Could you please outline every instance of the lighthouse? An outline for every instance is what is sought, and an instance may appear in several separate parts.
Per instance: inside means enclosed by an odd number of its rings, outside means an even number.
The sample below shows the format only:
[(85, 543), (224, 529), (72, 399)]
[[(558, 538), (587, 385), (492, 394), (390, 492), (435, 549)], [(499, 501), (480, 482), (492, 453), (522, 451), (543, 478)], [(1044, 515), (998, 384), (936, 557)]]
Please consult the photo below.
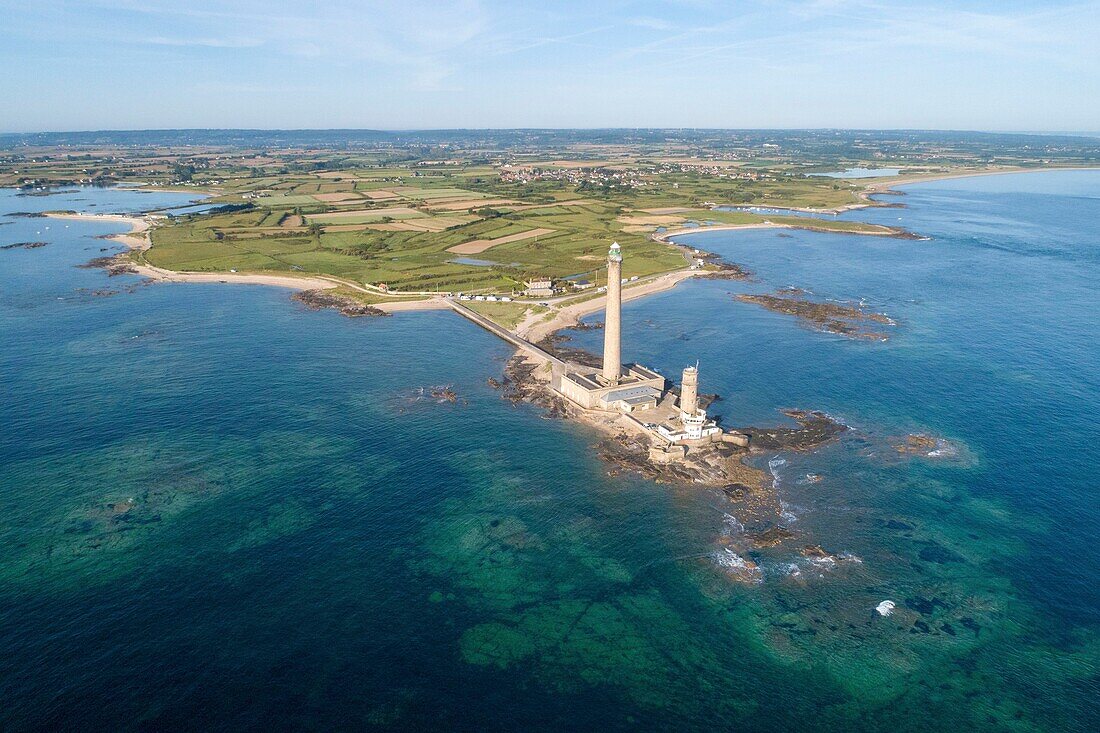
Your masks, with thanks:
[(607, 268), (606, 306), (602, 376), (607, 383), (614, 384), (619, 382), (622, 374), (621, 353), (621, 301), (622, 255), (618, 242), (613, 242), (608, 253)]
[(680, 408), (684, 419), (695, 416), (698, 411), (698, 366), (689, 366), (683, 370), (682, 376), (681, 389)]
[(637, 363), (623, 363), (620, 342), (621, 324), (622, 253), (619, 243), (612, 243), (607, 256), (607, 276), (604, 336), (604, 350), (601, 368), (569, 363), (554, 387), (561, 395), (582, 408), (631, 413), (655, 409), (666, 391), (666, 381), (662, 375)]

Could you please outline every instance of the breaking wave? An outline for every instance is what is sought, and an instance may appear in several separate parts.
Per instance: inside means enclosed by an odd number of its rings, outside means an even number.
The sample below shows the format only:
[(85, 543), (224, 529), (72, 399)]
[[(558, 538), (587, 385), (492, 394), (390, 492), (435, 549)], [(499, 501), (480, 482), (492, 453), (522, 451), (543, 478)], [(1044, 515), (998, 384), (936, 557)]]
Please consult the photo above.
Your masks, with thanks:
[(763, 581), (763, 574), (761, 568), (754, 562), (744, 558), (728, 548), (723, 548), (711, 556), (716, 565), (724, 570), (729, 574), (743, 581), (758, 583)]

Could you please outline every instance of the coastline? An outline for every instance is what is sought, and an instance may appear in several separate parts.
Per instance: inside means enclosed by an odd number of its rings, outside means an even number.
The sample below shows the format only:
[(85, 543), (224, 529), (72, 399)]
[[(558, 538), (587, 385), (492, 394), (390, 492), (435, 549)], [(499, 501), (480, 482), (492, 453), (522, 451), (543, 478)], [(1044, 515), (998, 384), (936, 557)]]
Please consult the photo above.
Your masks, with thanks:
[[(863, 201), (832, 208), (797, 207), (791, 206), (758, 206), (776, 211), (788, 211), (815, 214), (836, 214), (884, 205), (869, 198), (875, 195), (889, 194), (902, 195), (893, 187), (919, 183), (975, 177), (1060, 171), (1100, 171), (1100, 167), (1086, 166), (1046, 166), (1038, 168), (1019, 167), (990, 170), (960, 171), (920, 174), (908, 177), (902, 175), (885, 177), (866, 184), (863, 190), (856, 194)], [(753, 207), (748, 205), (732, 205), (735, 209), (747, 211)], [(731, 207), (727, 204), (718, 204), (711, 208)]]
[[(164, 269), (142, 262), (127, 263), (135, 273), (159, 282), (192, 283), (250, 284), (278, 287), (296, 291), (331, 289), (344, 286), (376, 294), (372, 291), (342, 281), (321, 276), (304, 276), (251, 273), (199, 272), (181, 272)], [(107, 236), (111, 240), (121, 243), (131, 251), (144, 252), (151, 247), (150, 230), (159, 217), (154, 215), (92, 214), (76, 212), (72, 213), (46, 213), (48, 218), (88, 221), (100, 221), (124, 223), (130, 226), (130, 231)], [(391, 303), (372, 304), (381, 310), (392, 312), (439, 309), (450, 308), (447, 303), (439, 299), (421, 300), (396, 300)]]
[[(680, 368), (696, 364), (704, 409), (726, 429), (759, 426), (742, 487), (651, 477), (633, 424), (511, 399), (500, 382), (517, 349), (443, 312), (354, 319), (289, 302), (293, 290), (171, 285), (79, 267), (93, 255), (140, 259), (104, 236), (129, 229), (123, 223), (0, 217), (0, 243), (42, 230), (43, 249), (0, 253), (9, 289), (5, 460), (10, 550), (9, 658), (29, 671), (9, 716), (16, 726), (85, 715), (105, 726), (218, 714), (229, 719), (300, 718), (318, 709), (337, 728), (342, 718), (411, 729), (447, 720), (474, 727), (498, 715), (539, 725), (693, 727), (844, 727), (937, 726), (1068, 728), (1091, 718), (1090, 678), (1100, 638), (1089, 631), (1092, 492), (1090, 382), (1100, 368), (1090, 342), (1090, 236), (1100, 171), (923, 184), (896, 198), (906, 209), (874, 208), (844, 218), (907, 225), (936, 237), (930, 243), (831, 237), (767, 228), (670, 239), (755, 270), (754, 280), (709, 281), (703, 274), (622, 306), (622, 354), (682, 383)], [(734, 299), (740, 293), (793, 293), (796, 285), (825, 303), (859, 302), (889, 312), (900, 324), (892, 345), (846, 341)], [(252, 247), (237, 240), (199, 252), (165, 220), (145, 256), (177, 267), (319, 269), (375, 283), (373, 265), (343, 268), (276, 252), (275, 259), (200, 260)], [(767, 430), (789, 424), (779, 407), (822, 409), (852, 429), (824, 447), (799, 453), (769, 447)], [(501, 306), (459, 301), (510, 325), (599, 298), (606, 268), (545, 310), (526, 297)], [(684, 266), (684, 258), (642, 237), (626, 242), (628, 276), (656, 266), (666, 270), (623, 287), (625, 293)], [(98, 191), (74, 204), (12, 198), (6, 206), (135, 210), (134, 197)], [(602, 354), (604, 312), (587, 315), (561, 351)], [(228, 671), (245, 681), (225, 700), (193, 691), (187, 680)], [(561, 272), (602, 264), (523, 247), (523, 258)], [(307, 700), (279, 693), (282, 680), (308, 689)], [(377, 299), (342, 287), (321, 292)], [(166, 665), (164, 650), (185, 651)]]
[[(334, 277), (278, 274), (171, 271), (141, 262), (129, 263), (136, 273), (156, 281), (266, 285), (298, 291), (316, 289), (325, 290), (343, 286), (378, 296), (387, 295)], [(878, 206), (869, 196), (891, 193), (895, 187), (916, 183), (974, 177), (1069, 170), (1100, 170), (1095, 167), (1048, 167), (946, 172), (869, 183), (859, 195), (866, 203), (854, 203), (832, 209), (819, 209), (800, 207), (767, 207), (782, 211), (799, 211), (809, 213), (836, 213)], [(514, 335), (533, 344), (557, 331), (577, 324), (581, 318), (603, 309), (606, 295), (557, 309), (549, 318), (543, 313), (530, 315), (510, 330)], [(139, 253), (151, 248), (150, 230), (160, 215), (95, 214), (75, 212), (71, 213), (46, 213), (50, 218), (128, 223), (131, 231), (107, 237)], [(905, 236), (903, 232), (841, 231), (814, 226), (809, 219), (806, 226), (766, 222), (678, 228), (650, 236), (653, 240), (673, 246), (672, 238), (703, 232), (759, 229), (804, 229), (829, 233), (859, 234), (866, 236)], [(660, 275), (648, 282), (623, 289), (622, 297), (625, 302), (670, 289), (683, 280), (708, 273), (685, 268)], [(400, 300), (372, 303), (372, 306), (389, 313), (428, 310), (454, 309), (446, 299), (437, 296), (419, 300)]]
[(982, 177), (998, 175), (1063, 171), (1098, 171), (1100, 167), (1090, 166), (1046, 166), (1035, 168), (1024, 167), (1006, 168), (1001, 168), (993, 170), (973, 171), (968, 172), (962, 171), (923, 174), (899, 180), (901, 176), (885, 178), (866, 185), (867, 189), (875, 189), (874, 193), (885, 193), (895, 186), (934, 181), (974, 177)]
[[(728, 444), (724, 442), (696, 447), (677, 460), (654, 457), (651, 432), (629, 415), (590, 410), (565, 398), (551, 386), (566, 356), (544, 351), (542, 341), (561, 330), (577, 324), (582, 317), (605, 309), (608, 296), (600, 295), (569, 304), (569, 296), (560, 299), (566, 304), (550, 312), (530, 312), (514, 328), (492, 328), (465, 314), (459, 304), (441, 296), (409, 301), (394, 293), (392, 303), (372, 303), (370, 307), (387, 312), (449, 309), (504, 338), (516, 347), (505, 368), (503, 385), (490, 377), (491, 386), (505, 387), (503, 397), (514, 402), (524, 401), (547, 411), (547, 416), (568, 419), (586, 426), (601, 436), (595, 447), (601, 459), (611, 466), (611, 471), (628, 470), (660, 483), (705, 486), (722, 492), (770, 531), (786, 531), (782, 504), (768, 473), (751, 462), (766, 452), (811, 450), (831, 441), (849, 428), (825, 414), (811, 410), (781, 411), (798, 423), (800, 427), (738, 428), (733, 433), (752, 442)], [(346, 287), (375, 295), (381, 295), (358, 284), (324, 276), (271, 275), (251, 273), (175, 272), (150, 265), (126, 263), (137, 273), (162, 282), (210, 282), (271, 285), (299, 291)], [(150, 231), (158, 216), (154, 214), (139, 216), (96, 214), (65, 214), (58, 218), (122, 222), (130, 225), (130, 232), (110, 237), (141, 253), (151, 247)], [(622, 300), (627, 302), (671, 289), (687, 278), (708, 276), (712, 271), (686, 267), (666, 272), (623, 289)], [(651, 236), (654, 240), (670, 244), (673, 237), (704, 231), (813, 228), (785, 223), (753, 223), (681, 228)], [(904, 182), (881, 182), (878, 189), (918, 182), (912, 179)], [(899, 236), (890, 232), (846, 232), (880, 236)], [(764, 541), (749, 535), (749, 543)]]

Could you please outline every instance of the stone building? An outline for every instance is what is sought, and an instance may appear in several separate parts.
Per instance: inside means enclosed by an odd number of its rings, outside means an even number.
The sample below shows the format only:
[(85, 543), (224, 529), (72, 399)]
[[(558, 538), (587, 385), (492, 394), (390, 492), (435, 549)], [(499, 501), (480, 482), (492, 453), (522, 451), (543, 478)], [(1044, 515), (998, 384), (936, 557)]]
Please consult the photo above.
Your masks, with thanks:
[(526, 281), (524, 294), (530, 297), (546, 297), (554, 295), (552, 279), (545, 277), (536, 277)]

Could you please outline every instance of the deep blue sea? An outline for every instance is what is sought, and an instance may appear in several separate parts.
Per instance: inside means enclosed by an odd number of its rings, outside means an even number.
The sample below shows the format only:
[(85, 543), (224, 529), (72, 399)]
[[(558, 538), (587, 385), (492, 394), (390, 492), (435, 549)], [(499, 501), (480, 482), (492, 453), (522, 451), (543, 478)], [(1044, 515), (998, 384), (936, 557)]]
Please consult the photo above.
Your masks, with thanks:
[[(122, 230), (118, 224), (4, 216), (34, 210), (136, 211), (187, 204), (186, 195), (89, 188), (38, 199), (0, 190), (0, 244), (45, 240), (42, 248), (0, 250), (0, 730), (384, 730), (1093, 731), (1100, 728), (1100, 506), (1096, 476), (1100, 467), (1100, 171), (993, 176), (904, 186), (904, 207), (854, 211), (844, 217), (906, 227), (929, 240), (766, 230), (696, 233), (681, 239), (752, 269), (754, 282), (693, 281), (624, 307), (624, 355), (673, 375), (698, 359), (702, 391), (722, 395), (712, 409), (730, 426), (784, 424), (781, 408), (823, 409), (854, 428), (840, 441), (810, 453), (760, 455), (758, 466), (773, 473), (795, 541), (750, 553), (764, 573), (760, 583), (738, 583), (721, 566), (722, 550), (741, 530), (736, 510), (720, 492), (611, 474), (592, 448), (600, 434), (507, 402), (487, 384), (511, 353), (503, 342), (448, 312), (423, 312), (367, 320), (305, 310), (280, 289), (241, 285), (153, 284), (75, 266), (117, 248), (97, 236)], [(733, 297), (789, 286), (884, 312), (898, 321), (886, 342), (859, 341), (821, 332)], [(935, 437), (935, 451), (898, 452), (911, 433)], [(817, 544), (842, 562), (815, 562), (797, 549)], [(457, 403), (434, 401), (431, 386), (454, 385)], [(599, 331), (573, 333), (576, 345), (599, 349)], [(874, 611), (886, 599), (897, 605), (890, 617)]]

